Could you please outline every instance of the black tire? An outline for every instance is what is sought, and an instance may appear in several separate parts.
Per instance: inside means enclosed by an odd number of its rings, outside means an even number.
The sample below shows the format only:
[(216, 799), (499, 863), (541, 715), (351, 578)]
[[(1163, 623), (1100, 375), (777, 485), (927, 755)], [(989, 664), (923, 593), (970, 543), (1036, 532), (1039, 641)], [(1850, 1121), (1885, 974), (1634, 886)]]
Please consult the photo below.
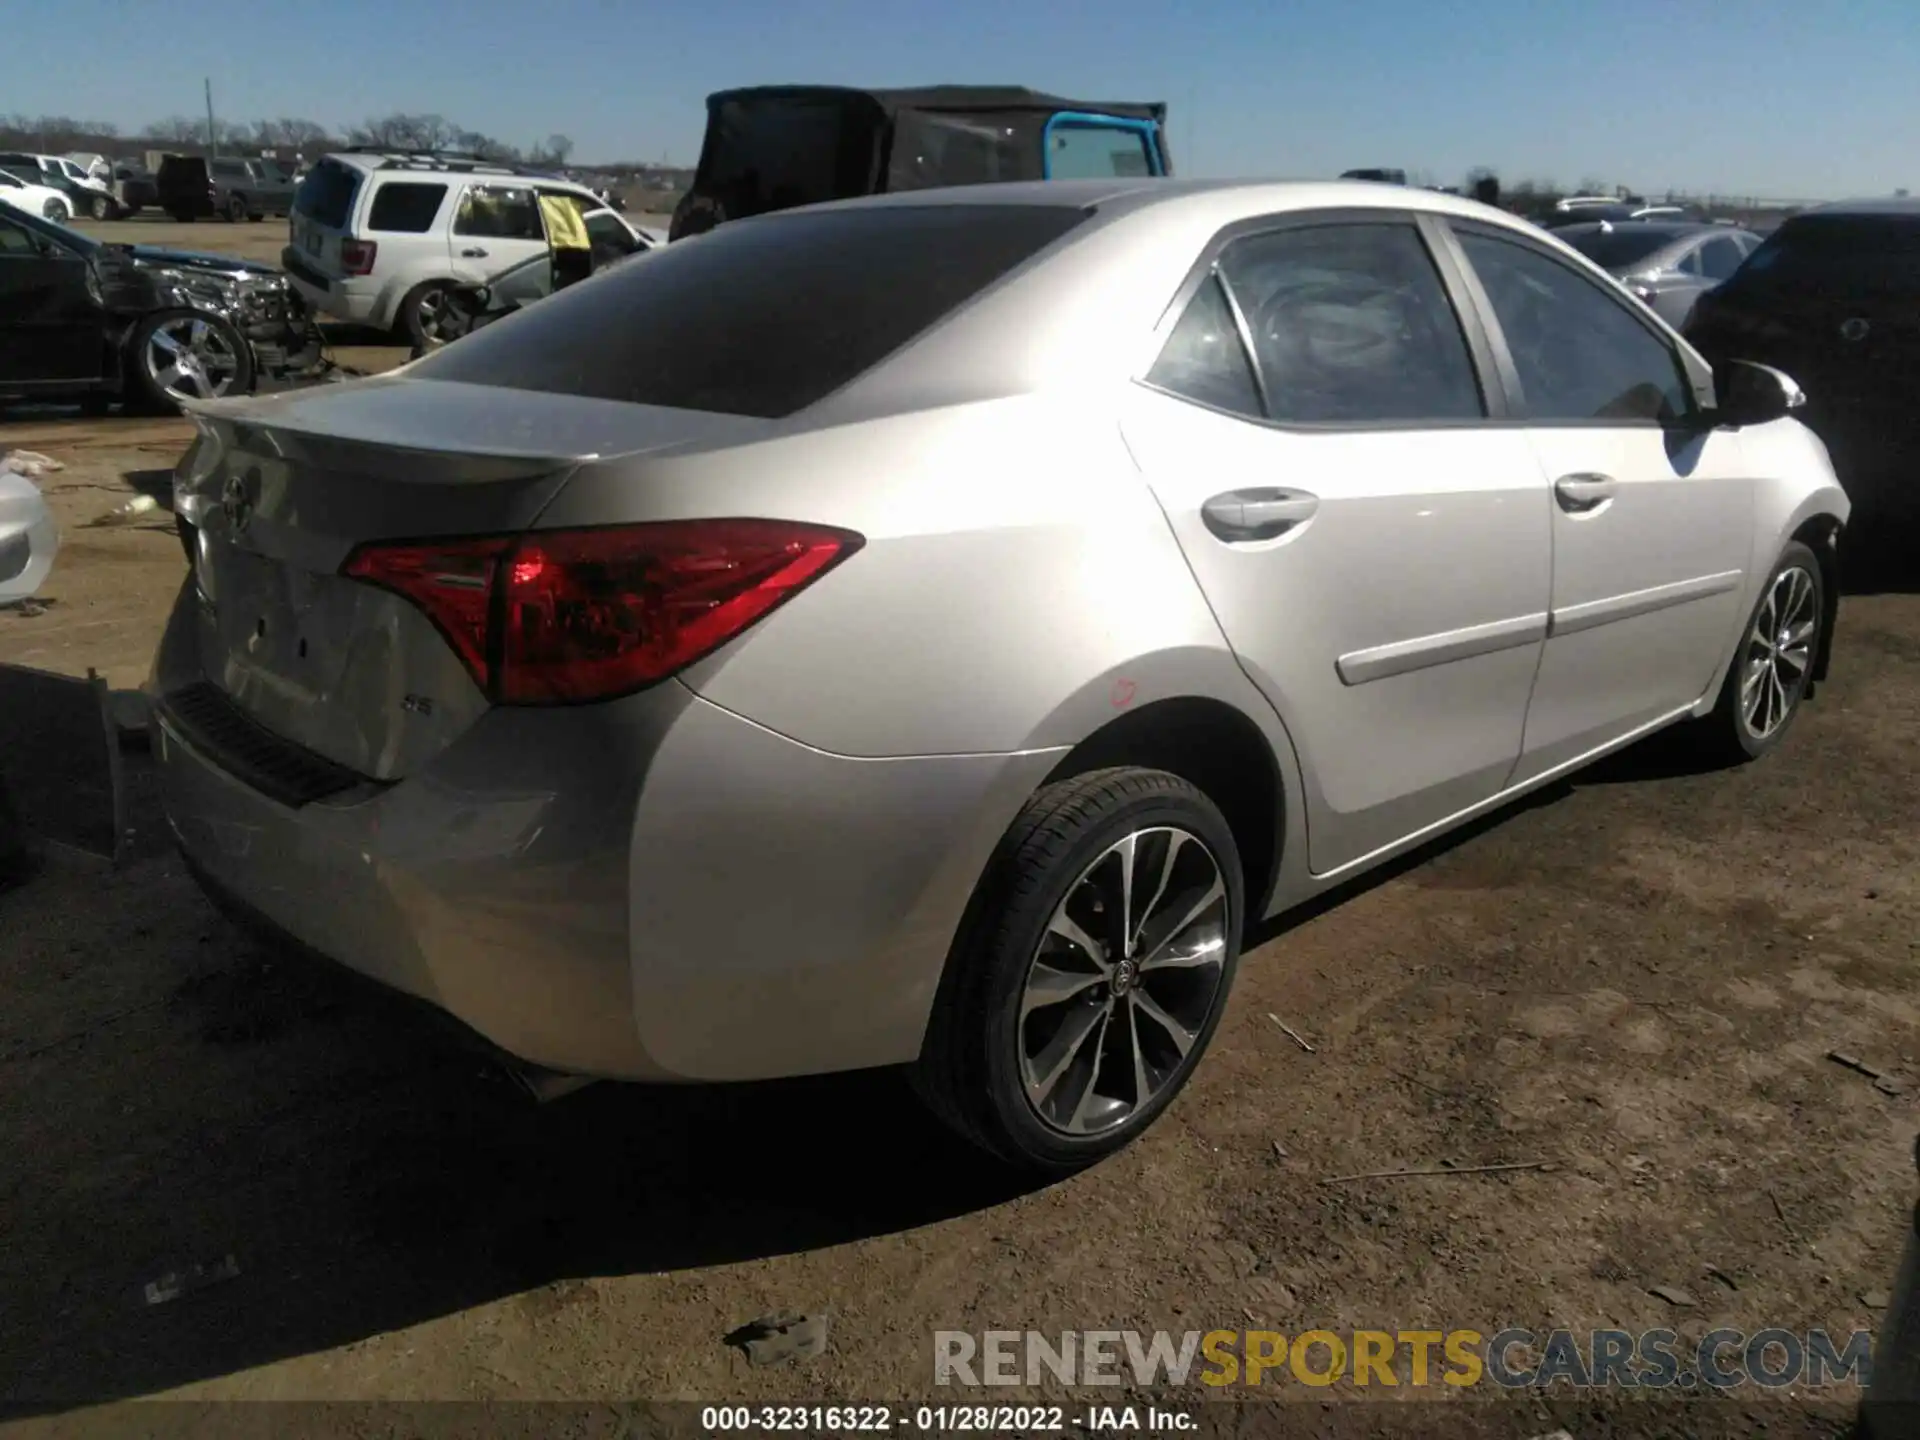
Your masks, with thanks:
[(173, 208), (166, 212), (172, 220), (180, 224), (192, 223), (194, 217), (191, 211), (183, 208)]
[(113, 203), (110, 197), (103, 195), (96, 195), (90, 198), (89, 211), (90, 217), (97, 221), (104, 221), (112, 218)]
[(43, 218), (58, 223), (64, 223), (72, 218), (72, 208), (56, 198), (51, 198), (43, 203), (42, 212)]
[(440, 299), (451, 287), (446, 281), (429, 281), (416, 286), (405, 295), (396, 310), (393, 331), (395, 342), (412, 346), (429, 346), (434, 337), (428, 335), (422, 313), (422, 304), (430, 299)]
[[(1049, 1177), (1071, 1173), (1114, 1153), (1142, 1133), (1179, 1093), (1205, 1051), (1230, 993), (1242, 930), (1244, 894), (1239, 858), (1231, 830), (1213, 802), (1189, 782), (1163, 771), (1128, 767), (1097, 770), (1047, 786), (1035, 795), (1004, 837), (977, 889), (948, 960), (921, 1055), (911, 1072), (912, 1085), (933, 1112), (965, 1138), (1017, 1168)], [(1117, 980), (1102, 980), (1024, 1021), (1020, 1010), (1029, 975), (1056, 913), (1109, 851), (1130, 834), (1157, 827), (1172, 827), (1201, 842), (1203, 860), (1209, 852), (1224, 892), (1222, 959), (1210, 992), (1196, 999), (1206, 1009), (1182, 1058), (1163, 1046), (1164, 1074), (1143, 1105), (1136, 1088), (1130, 1112), (1107, 1128), (1074, 1135), (1042, 1116), (1022, 1080), (1022, 1043), (1046, 1037), (1023, 1027), (1081, 1004), (1115, 1015), (1125, 995)], [(1073, 950), (1050, 952), (1072, 959)], [(1200, 967), (1178, 974), (1201, 976)]]
[(156, 414), (180, 413), (180, 403), (149, 375), (144, 356), (153, 334), (162, 324), (188, 314), (214, 328), (232, 349), (237, 361), (233, 382), (226, 393), (229, 397), (251, 393), (256, 377), (253, 353), (244, 336), (226, 320), (207, 312), (170, 309), (147, 315), (130, 333), (124, 353), (125, 383), (123, 394), (128, 408)]
[[(1745, 763), (1765, 755), (1781, 743), (1801, 708), (1825, 636), (1826, 598), (1820, 565), (1811, 548), (1795, 540), (1784, 548), (1743, 628), (1714, 710), (1698, 725), (1695, 736), (1712, 757), (1728, 764)], [(1763, 710), (1750, 717), (1745, 702), (1745, 681), (1756, 663), (1764, 659), (1773, 676), (1759, 679), (1762, 687), (1794, 671), (1792, 664), (1775, 659), (1780, 650), (1766, 651), (1755, 634), (1771, 604), (1777, 613), (1791, 603), (1792, 611), (1770, 627), (1774, 640), (1789, 622), (1797, 629), (1806, 615), (1813, 626), (1806, 636), (1804, 666), (1790, 684), (1781, 684), (1764, 703), (1776, 708), (1784, 697), (1784, 709), (1766, 725), (1773, 710)], [(1801, 577), (1800, 582), (1789, 582), (1790, 574)], [(1794, 591), (1790, 599), (1783, 586)]]
[(249, 213), (246, 198), (237, 194), (229, 197), (225, 210), (226, 218), (232, 223), (239, 223), (245, 220)]

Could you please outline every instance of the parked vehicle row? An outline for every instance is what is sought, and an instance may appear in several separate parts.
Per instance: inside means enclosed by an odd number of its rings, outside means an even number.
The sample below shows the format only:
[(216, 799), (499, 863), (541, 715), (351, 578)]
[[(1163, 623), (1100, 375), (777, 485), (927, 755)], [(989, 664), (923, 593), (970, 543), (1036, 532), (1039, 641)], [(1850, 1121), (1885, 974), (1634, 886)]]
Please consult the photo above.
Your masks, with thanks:
[(221, 256), (102, 242), (61, 224), (0, 202), (0, 398), (75, 398), (96, 406), (118, 399), (154, 408), (248, 393), (261, 377), (282, 377), (313, 366), (320, 356), (320, 339), (304, 304), (274, 267)]
[(223, 218), (233, 222), (258, 221), (269, 215), (286, 216), (290, 211), (295, 188), (291, 173), (275, 159), (175, 154), (164, 157), (156, 177), (157, 204), (180, 223), (203, 218)]
[[(63, 190), (33, 181), (24, 180), (10, 170), (0, 169), (0, 202), (18, 210), (39, 215), (49, 220), (66, 221), (74, 216), (74, 208), (71, 197)], [(32, 175), (37, 175), (38, 171), (28, 171)]]
[(122, 211), (110, 183), (95, 176), (85, 167), (65, 157), (25, 152), (0, 152), (0, 168), (20, 180), (53, 189), (66, 197), (66, 216), (48, 217), (63, 219), (82, 214), (98, 220), (111, 219)]

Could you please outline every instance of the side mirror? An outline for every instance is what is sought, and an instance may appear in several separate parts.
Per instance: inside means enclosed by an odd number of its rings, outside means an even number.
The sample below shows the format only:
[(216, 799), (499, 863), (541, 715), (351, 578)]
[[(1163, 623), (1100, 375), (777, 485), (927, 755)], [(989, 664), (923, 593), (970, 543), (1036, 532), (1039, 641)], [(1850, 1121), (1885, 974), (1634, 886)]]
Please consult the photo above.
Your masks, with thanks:
[(1727, 362), (1724, 378), (1717, 383), (1717, 404), (1715, 418), (1719, 423), (1736, 427), (1761, 424), (1785, 417), (1806, 405), (1806, 396), (1797, 383), (1782, 371), (1756, 362), (1735, 360)]

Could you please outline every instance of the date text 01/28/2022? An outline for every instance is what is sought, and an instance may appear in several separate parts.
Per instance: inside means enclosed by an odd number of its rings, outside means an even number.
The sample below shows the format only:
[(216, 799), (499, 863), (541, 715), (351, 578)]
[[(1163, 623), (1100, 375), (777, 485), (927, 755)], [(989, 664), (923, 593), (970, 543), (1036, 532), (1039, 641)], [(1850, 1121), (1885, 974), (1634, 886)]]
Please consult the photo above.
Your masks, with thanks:
[(813, 1405), (707, 1406), (701, 1410), (701, 1428), (711, 1434), (783, 1432), (833, 1434), (869, 1432), (1013, 1434), (1049, 1433), (1067, 1430), (1180, 1432), (1196, 1428), (1193, 1416), (1186, 1411), (1132, 1406), (1089, 1406), (1073, 1411), (1058, 1405), (950, 1405), (902, 1407), (883, 1405)]

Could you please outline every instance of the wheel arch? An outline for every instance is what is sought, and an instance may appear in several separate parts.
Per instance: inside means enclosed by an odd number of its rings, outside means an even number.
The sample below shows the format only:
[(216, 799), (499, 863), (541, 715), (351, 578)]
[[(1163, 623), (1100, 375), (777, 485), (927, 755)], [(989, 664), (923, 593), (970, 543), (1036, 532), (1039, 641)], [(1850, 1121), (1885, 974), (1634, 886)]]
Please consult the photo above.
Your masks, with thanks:
[(1841, 578), (1838, 553), (1839, 539), (1845, 525), (1839, 516), (1828, 512), (1819, 512), (1803, 520), (1788, 538), (1807, 545), (1819, 564), (1822, 594), (1822, 609), (1818, 647), (1809, 679), (1816, 684), (1827, 677), (1839, 604)]
[(1083, 739), (1060, 759), (1043, 783), (1052, 784), (1094, 770), (1118, 766), (1136, 766), (1167, 771), (1194, 784), (1219, 807), (1239, 847), (1246, 890), (1245, 912), (1249, 926), (1263, 916), (1279, 875), (1287, 821), (1287, 786), (1271, 742), (1256, 721), (1226, 701), (1206, 696), (1178, 696), (1155, 701), (1111, 719)]

